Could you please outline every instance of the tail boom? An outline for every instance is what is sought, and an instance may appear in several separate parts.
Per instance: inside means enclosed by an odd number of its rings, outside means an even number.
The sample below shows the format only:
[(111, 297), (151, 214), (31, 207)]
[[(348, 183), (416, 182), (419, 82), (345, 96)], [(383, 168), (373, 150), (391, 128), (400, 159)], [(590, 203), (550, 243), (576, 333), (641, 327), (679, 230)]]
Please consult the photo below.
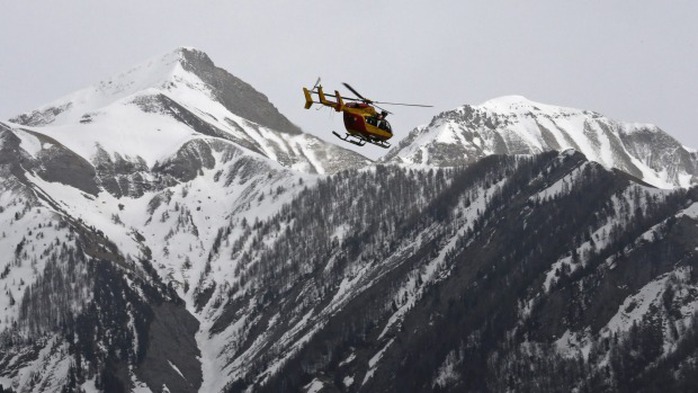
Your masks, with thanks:
[[(322, 86), (318, 86), (311, 91), (304, 87), (303, 91), (305, 99), (305, 109), (310, 109), (314, 103), (318, 103), (332, 108), (339, 112), (344, 108), (344, 102), (338, 91), (335, 90), (334, 95), (336, 101), (332, 101), (328, 100), (323, 90)], [(320, 101), (314, 101), (312, 95), (313, 94), (317, 94)], [(333, 97), (331, 94), (329, 97)]]

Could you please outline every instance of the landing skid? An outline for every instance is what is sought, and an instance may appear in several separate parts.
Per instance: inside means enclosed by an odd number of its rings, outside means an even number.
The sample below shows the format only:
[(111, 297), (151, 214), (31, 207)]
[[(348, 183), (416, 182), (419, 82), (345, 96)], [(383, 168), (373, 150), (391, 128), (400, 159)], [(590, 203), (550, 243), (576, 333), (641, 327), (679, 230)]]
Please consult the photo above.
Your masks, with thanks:
[(359, 146), (363, 146), (366, 144), (366, 140), (360, 138), (354, 137), (351, 135), (347, 134), (343, 137), (339, 135), (336, 131), (333, 131), (333, 134), (337, 137), (342, 140)]
[(363, 146), (367, 143), (369, 143), (386, 149), (391, 147), (390, 144), (385, 141), (379, 140), (372, 140), (363, 138), (353, 135), (347, 134), (343, 137), (339, 135), (336, 131), (333, 131), (333, 134), (338, 138), (346, 142), (354, 144), (358, 146)]

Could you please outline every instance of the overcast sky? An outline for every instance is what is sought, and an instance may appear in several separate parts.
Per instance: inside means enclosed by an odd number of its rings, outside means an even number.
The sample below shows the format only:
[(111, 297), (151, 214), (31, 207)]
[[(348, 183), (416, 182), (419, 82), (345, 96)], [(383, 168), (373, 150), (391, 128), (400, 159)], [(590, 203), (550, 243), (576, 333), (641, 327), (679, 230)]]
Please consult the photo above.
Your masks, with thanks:
[[(600, 0), (576, 1), (544, 0), (415, 1), (410, 0), (296, 1), (221, 1), (124, 0), (108, 2), (77, 0), (56, 1), (3, 1), (0, 17), (0, 119), (6, 119), (46, 103), (183, 45), (205, 50), (215, 63), (264, 93), (279, 110), (305, 131), (333, 141), (331, 130), (342, 130), (341, 117), (328, 111), (303, 110), (302, 86), (310, 87), (320, 75), (327, 90), (342, 89), (340, 82), (348, 82), (366, 97), (378, 100), (434, 104), (431, 109), (395, 107), (391, 119), (397, 141), (416, 126), (427, 123), (437, 113), (466, 104), (478, 104), (501, 95), (522, 95), (534, 101), (597, 111), (616, 120), (656, 124), (687, 146), (698, 148), (698, 24), (698, 1)], [(385, 152), (372, 146), (361, 151), (373, 158)]]

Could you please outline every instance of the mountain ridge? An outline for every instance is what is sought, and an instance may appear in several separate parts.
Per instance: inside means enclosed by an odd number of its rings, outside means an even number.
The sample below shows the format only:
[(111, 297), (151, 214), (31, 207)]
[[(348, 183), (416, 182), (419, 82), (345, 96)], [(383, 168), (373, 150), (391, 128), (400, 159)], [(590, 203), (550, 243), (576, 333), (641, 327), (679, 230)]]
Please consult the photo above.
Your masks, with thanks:
[[(77, 122), (83, 113), (88, 113), (113, 102), (150, 88), (166, 90), (179, 83), (196, 85), (197, 81), (188, 80), (186, 73), (196, 75), (210, 91), (212, 98), (227, 108), (230, 112), (267, 127), (292, 134), (300, 134), (301, 130), (287, 119), (269, 102), (267, 97), (223, 69), (216, 66), (206, 53), (195, 48), (181, 47), (173, 51), (154, 57), (127, 71), (102, 81), (97, 84), (60, 98), (38, 109), (14, 117), (9, 121), (28, 126), (71, 123)], [(69, 116), (71, 112), (77, 112), (78, 108), (82, 112)], [(87, 107), (79, 108), (81, 103)]]
[(465, 165), (490, 154), (535, 154), (545, 151), (572, 148), (609, 168), (617, 168), (658, 187), (688, 187), (698, 181), (698, 163), (694, 150), (688, 149), (656, 126), (647, 124), (617, 122), (595, 112), (538, 103), (521, 96), (502, 96), (477, 106), (467, 105), (440, 114), (434, 117), (429, 125), (417, 127), (380, 161), (411, 165), (427, 165), (442, 166)]

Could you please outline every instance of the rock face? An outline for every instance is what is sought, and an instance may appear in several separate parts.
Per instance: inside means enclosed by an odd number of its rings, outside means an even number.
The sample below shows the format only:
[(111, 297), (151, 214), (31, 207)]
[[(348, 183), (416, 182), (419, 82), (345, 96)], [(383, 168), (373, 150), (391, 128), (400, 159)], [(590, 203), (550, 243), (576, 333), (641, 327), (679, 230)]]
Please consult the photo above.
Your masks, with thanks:
[(536, 103), (519, 96), (508, 96), (492, 100), (478, 106), (465, 105), (452, 111), (445, 112), (434, 118), (428, 126), (416, 128), (384, 158), (384, 161), (412, 165), (453, 166), (469, 164), (491, 154), (537, 154), (544, 151), (574, 149), (608, 168), (617, 168), (653, 185), (664, 188), (687, 187), (695, 183), (698, 170), (695, 152), (685, 147), (654, 125), (623, 123), (609, 119), (597, 113)]
[(203, 52), (190, 49), (182, 49), (182, 66), (185, 70), (198, 75), (205, 84), (210, 87), (214, 99), (224, 105), (230, 112), (248, 120), (268, 128), (295, 135), (299, 135), (303, 132), (284, 116), (269, 102), (267, 97), (256, 91), (253, 87), (222, 69), (215, 66), (209, 57)]
[(668, 187), (693, 181), (689, 169), (696, 155), (656, 128), (616, 123), (593, 113), (534, 104), (519, 98), (496, 99), (480, 107), (465, 107), (437, 116), (429, 127), (418, 128), (380, 164), (298, 132), (261, 95), (214, 65), (201, 51), (180, 48), (117, 77), (0, 125), (0, 387), (19, 392), (100, 391), (179, 392), (314, 392), (621, 391), (691, 391), (698, 373), (698, 274), (698, 194), (695, 188)]

